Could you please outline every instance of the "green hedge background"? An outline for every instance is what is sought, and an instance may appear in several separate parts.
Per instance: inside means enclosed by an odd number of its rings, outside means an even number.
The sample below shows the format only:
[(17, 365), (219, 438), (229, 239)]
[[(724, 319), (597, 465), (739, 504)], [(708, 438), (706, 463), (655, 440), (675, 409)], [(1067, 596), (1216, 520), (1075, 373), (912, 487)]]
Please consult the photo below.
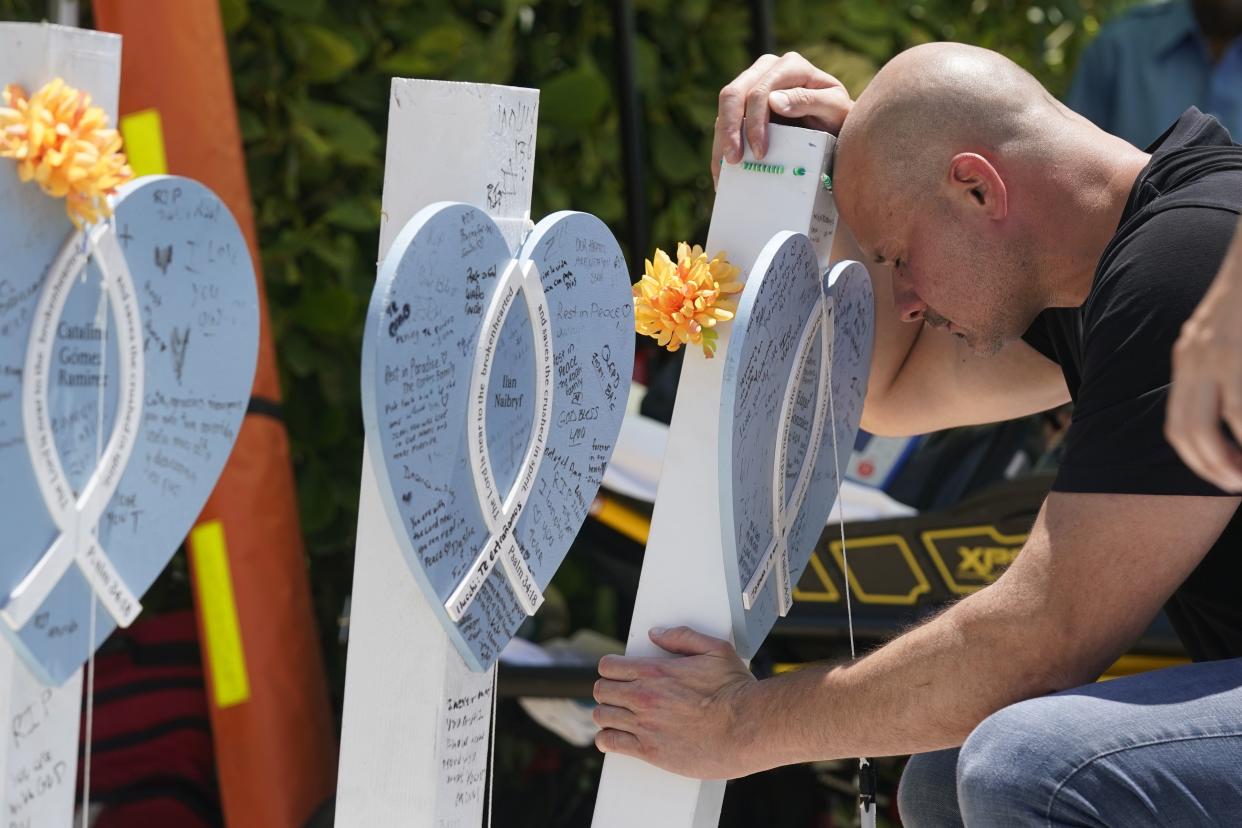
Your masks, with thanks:
[[(603, 0), (351, 0), (221, 0), (279, 357), (315, 602), (334, 696), (339, 706), (345, 663), (337, 626), (351, 582), (362, 437), (358, 385), (359, 341), (375, 268), (389, 83), (392, 75), (513, 84), (541, 89), (534, 216), (567, 207), (595, 213), (627, 239), (611, 6)], [(712, 201), (708, 162), (717, 91), (753, 59), (751, 3), (701, 0), (635, 0), (637, 84), (641, 97), (646, 153), (643, 159), (652, 245), (704, 239)], [(777, 51), (795, 49), (840, 78), (856, 95), (884, 61), (905, 47), (942, 38), (998, 49), (1028, 69), (1058, 95), (1064, 93), (1077, 55), (1105, 20), (1135, 0), (925, 0), (916, 4), (874, 0), (772, 0)], [(573, 607), (586, 607), (568, 622), (617, 634), (608, 601), (594, 595), (588, 573), (576, 571), (572, 556), (556, 583)], [(39, 0), (0, 0), (0, 19), (40, 19), (47, 5)], [(650, 251), (627, 251), (633, 269)], [(183, 563), (167, 577), (184, 580)]]

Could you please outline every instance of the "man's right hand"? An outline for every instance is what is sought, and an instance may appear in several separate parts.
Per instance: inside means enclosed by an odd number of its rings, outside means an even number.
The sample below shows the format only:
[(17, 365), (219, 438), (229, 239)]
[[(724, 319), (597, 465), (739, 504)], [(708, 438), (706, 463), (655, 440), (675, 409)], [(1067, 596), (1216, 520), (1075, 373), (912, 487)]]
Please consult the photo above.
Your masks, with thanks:
[(794, 51), (781, 56), (764, 55), (720, 91), (711, 165), (713, 180), (717, 182), (722, 158), (729, 163), (739, 163), (743, 156), (743, 128), (756, 158), (761, 159), (767, 151), (767, 128), (771, 111), (785, 118), (801, 119), (808, 127), (837, 134), (853, 104), (848, 92), (836, 78), (819, 69)]

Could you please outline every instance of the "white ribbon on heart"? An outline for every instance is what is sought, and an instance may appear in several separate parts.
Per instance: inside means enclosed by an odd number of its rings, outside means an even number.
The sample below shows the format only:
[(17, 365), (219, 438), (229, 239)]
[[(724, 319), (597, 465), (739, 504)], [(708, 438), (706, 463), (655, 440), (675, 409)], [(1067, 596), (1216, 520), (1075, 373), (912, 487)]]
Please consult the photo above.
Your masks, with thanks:
[[(22, 414), (25, 439), (40, 492), (60, 533), (30, 572), (12, 591), (0, 613), (14, 631), (25, 626), (72, 564), (76, 563), (94, 593), (119, 626), (127, 627), (142, 609), (139, 601), (121, 577), (97, 538), (97, 526), (120, 482), (138, 438), (143, 406), (144, 358), (139, 305), (135, 287), (111, 221), (72, 235), (51, 267), (38, 300), (24, 367), (22, 394)], [(79, 494), (75, 494), (64, 470), (56, 445), (49, 407), (51, 372), (57, 329), (74, 280), (81, 274), (92, 254), (102, 275), (102, 287), (115, 310), (119, 363), (116, 419), (107, 443), (91, 475)], [(101, 407), (106, 376), (101, 369)]]
[[(790, 373), (783, 396), (773, 470), (772, 539), (742, 595), (743, 607), (748, 610), (753, 607), (772, 573), (776, 572), (778, 610), (781, 618), (788, 614), (793, 602), (787, 542), (792, 522), (800, 512), (808, 490), (817, 460), (825, 424), (829, 417), (829, 403), (832, 329), (831, 318), (832, 299), (824, 294), (821, 283), (820, 296), (800, 335), (794, 357), (794, 370)], [(797, 396), (816, 336), (821, 340), (816, 404), (812, 419), (808, 446), (787, 505), (785, 485), (789, 438), (797, 405)]]
[[(483, 319), (482, 334), (476, 352), (467, 409), (467, 441), (475, 491), (490, 535), (462, 581), (444, 604), (453, 623), (460, 622), (498, 562), (524, 611), (532, 616), (545, 599), (516, 539), (516, 526), (531, 493), (543, 455), (550, 425), (554, 390), (550, 314), (537, 267), (532, 262), (511, 260), (501, 275)], [(497, 487), (487, 443), (486, 413), (489, 381), (501, 330), (519, 292), (524, 297), (534, 333), (535, 383), (533, 432), (513, 485), (503, 498)]]

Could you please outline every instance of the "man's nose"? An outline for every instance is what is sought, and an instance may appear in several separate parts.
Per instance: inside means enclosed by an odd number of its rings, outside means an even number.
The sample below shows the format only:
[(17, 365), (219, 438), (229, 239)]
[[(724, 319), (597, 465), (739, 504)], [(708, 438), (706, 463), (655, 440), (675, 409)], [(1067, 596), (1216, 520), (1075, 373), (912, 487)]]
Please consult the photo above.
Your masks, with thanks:
[(926, 310), (927, 306), (914, 291), (894, 286), (894, 301), (900, 319), (905, 322), (914, 322), (922, 319)]

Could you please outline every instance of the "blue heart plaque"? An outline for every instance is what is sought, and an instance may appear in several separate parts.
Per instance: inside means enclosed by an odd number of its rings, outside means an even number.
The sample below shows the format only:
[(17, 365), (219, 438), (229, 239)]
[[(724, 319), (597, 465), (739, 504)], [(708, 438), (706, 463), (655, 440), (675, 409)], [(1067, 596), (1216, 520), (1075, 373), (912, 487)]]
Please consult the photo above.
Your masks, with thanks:
[[(0, 626), (42, 681), (58, 684), (71, 675), (117, 624), (127, 625), (138, 614), (140, 597), (171, 558), (201, 510), (229, 456), (249, 400), (258, 345), (258, 301), (250, 255), (240, 229), (220, 199), (200, 183), (177, 177), (144, 177), (119, 189), (111, 221), (74, 233), (59, 202), (30, 192), (8, 168), (0, 171), (0, 204), (17, 206), (0, 227), (0, 246), (10, 257), (0, 287), (0, 524), (6, 527), (6, 553), (0, 557)], [(99, 601), (95, 640), (88, 640), (92, 598)]]
[(363, 345), (362, 396), (369, 451), (386, 508), (413, 574), (467, 664), (476, 671), (489, 669), (524, 619), (535, 610), (587, 514), (616, 441), (628, 395), (634, 347), (633, 309), (629, 278), (621, 251), (607, 227), (592, 215), (558, 212), (538, 223), (514, 258), (495, 223), (482, 211), (466, 204), (442, 203), (427, 207), (409, 220), (382, 263), (369, 311)]
[(778, 617), (786, 614), (792, 604), (792, 592), (823, 530), (848, 462), (861, 416), (872, 349), (873, 288), (865, 268), (856, 262), (840, 262), (826, 276), (820, 273), (813, 247), (805, 235), (786, 232), (774, 236), (761, 252), (743, 290), (728, 347), (721, 398), (720, 487), (725, 566), (738, 650), (746, 658), (752, 657)]

